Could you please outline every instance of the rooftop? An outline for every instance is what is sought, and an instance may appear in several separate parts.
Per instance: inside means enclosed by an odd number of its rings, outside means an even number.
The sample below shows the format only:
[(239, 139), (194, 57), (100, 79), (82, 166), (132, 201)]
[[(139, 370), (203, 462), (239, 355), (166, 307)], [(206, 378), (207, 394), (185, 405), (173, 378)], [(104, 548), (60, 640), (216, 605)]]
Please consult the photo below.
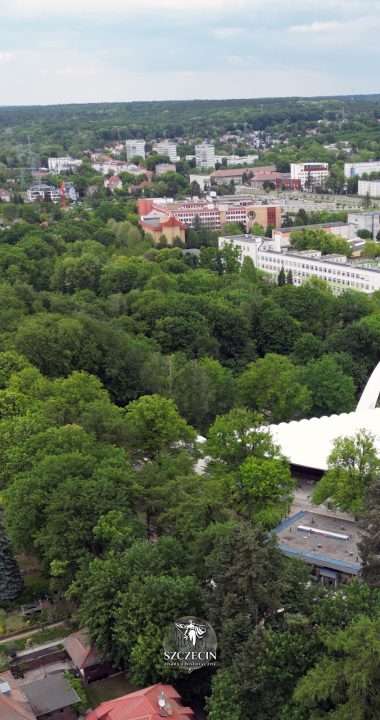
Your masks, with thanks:
[(289, 556), (301, 558), (311, 564), (345, 572), (356, 575), (362, 566), (359, 560), (358, 545), (360, 538), (357, 524), (352, 520), (338, 518), (322, 514), (317, 511), (301, 511), (286, 520), (275, 529), (278, 539), (280, 549)]
[(64, 641), (64, 646), (66, 651), (78, 669), (84, 669), (88, 667), (91, 667), (101, 662), (101, 656), (97, 649), (92, 646), (89, 637), (88, 628), (84, 628), (70, 635)]
[(80, 698), (62, 673), (57, 675), (49, 675), (42, 679), (27, 685), (23, 685), (23, 691), (36, 715), (40, 715), (62, 709), (80, 702)]
[(362, 429), (374, 435), (378, 452), (380, 455), (380, 408), (368, 409), (326, 417), (306, 419), (269, 426), (274, 442), (279, 445), (282, 451), (289, 459), (291, 464), (323, 471), (327, 469), (327, 461), (332, 448), (333, 442), (337, 437), (353, 435)]
[[(193, 720), (194, 715), (191, 708), (182, 706), (180, 696), (174, 688), (170, 685), (166, 685), (157, 684), (111, 701), (103, 703), (88, 716), (85, 720), (160, 720), (160, 717), (169, 717), (173, 720)], [(159, 707), (158, 701), (160, 696), (165, 699), (166, 703), (163, 709)]]

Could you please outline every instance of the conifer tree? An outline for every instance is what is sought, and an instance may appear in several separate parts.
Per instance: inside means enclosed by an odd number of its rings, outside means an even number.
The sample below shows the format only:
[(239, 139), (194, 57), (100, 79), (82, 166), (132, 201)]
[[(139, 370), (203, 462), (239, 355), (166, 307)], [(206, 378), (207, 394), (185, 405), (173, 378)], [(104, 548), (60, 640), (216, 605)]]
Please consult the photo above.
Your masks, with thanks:
[(18, 566), (13, 556), (8, 539), (3, 526), (0, 521), (0, 602), (3, 601), (14, 600), (21, 594), (23, 587), (23, 583)]
[(291, 285), (293, 285), (293, 278), (292, 271), (290, 268), (286, 276), (286, 284)]
[(286, 278), (285, 274), (284, 267), (282, 266), (279, 272), (278, 277), (278, 286), (284, 286), (286, 283)]

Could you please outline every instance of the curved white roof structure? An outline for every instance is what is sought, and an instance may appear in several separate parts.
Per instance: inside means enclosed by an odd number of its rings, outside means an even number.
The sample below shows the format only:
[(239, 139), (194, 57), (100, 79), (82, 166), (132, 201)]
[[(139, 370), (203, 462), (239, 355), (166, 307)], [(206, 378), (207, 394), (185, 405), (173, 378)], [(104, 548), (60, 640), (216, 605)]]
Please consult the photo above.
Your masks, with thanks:
[(372, 433), (375, 437), (378, 455), (380, 456), (380, 408), (375, 408), (380, 394), (380, 363), (378, 363), (370, 377), (354, 412), (326, 417), (307, 419), (269, 426), (274, 440), (281, 448), (282, 452), (287, 456), (292, 464), (323, 471), (327, 469), (327, 460), (332, 448), (333, 442), (337, 437), (354, 435), (361, 430)]
[(291, 464), (323, 471), (327, 470), (327, 460), (332, 448), (333, 442), (337, 437), (354, 435), (362, 429), (373, 434), (376, 440), (377, 449), (380, 457), (380, 407), (372, 410), (365, 410), (326, 417), (307, 419), (269, 426), (273, 439), (280, 447), (282, 451), (289, 459)]

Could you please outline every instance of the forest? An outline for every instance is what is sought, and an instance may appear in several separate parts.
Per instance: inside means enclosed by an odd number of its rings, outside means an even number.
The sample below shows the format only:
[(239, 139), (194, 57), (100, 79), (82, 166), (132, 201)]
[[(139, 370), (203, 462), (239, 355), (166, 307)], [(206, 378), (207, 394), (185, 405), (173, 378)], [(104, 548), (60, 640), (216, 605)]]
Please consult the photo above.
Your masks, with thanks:
[[(109, 199), (64, 211), (48, 203), (7, 205), (3, 212), (13, 220), (0, 234), (0, 403), (1, 503), (3, 510), (0, 597), (4, 608), (16, 602), (23, 585), (12, 555), (33, 555), (41, 566), (54, 603), (66, 597), (103, 655), (141, 687), (162, 680), (175, 681), (185, 699), (202, 698), (210, 720), (254, 718), (277, 720), (379, 717), (380, 694), (376, 683), (379, 669), (379, 576), (375, 558), (379, 505), (378, 464), (371, 437), (351, 452), (367, 460), (355, 468), (356, 492), (350, 492), (352, 476), (340, 478), (340, 493), (333, 502), (359, 517), (364, 529), (365, 582), (352, 581), (334, 594), (313, 582), (308, 567), (282, 556), (270, 531), (289, 513), (295, 485), (288, 462), (265, 427), (270, 423), (351, 411), (380, 353), (380, 296), (348, 291), (337, 297), (319, 280), (295, 288), (289, 276), (274, 285), (246, 259), (241, 266), (234, 249), (202, 244), (201, 229), (197, 257), (180, 247), (156, 249), (137, 226), (133, 203)], [(216, 672), (206, 668), (185, 679), (181, 671), (164, 666), (161, 649), (166, 624), (189, 613), (207, 618), (217, 633), (221, 658)], [(340, 458), (332, 457), (330, 466), (315, 501), (330, 497)], [(194, 470), (201, 457), (210, 458), (202, 475)]]
[[(23, 107), (0, 107), (0, 162), (11, 168), (23, 165), (42, 164), (49, 155), (70, 155), (80, 158), (85, 151), (101, 149), (107, 144), (130, 137), (142, 137), (148, 142), (157, 137), (177, 138), (180, 142), (179, 151), (184, 156), (189, 143), (206, 138), (214, 140), (221, 149), (220, 138), (224, 133), (247, 133), (255, 131), (271, 134), (281, 143), (266, 155), (266, 163), (279, 162), (279, 170), (291, 160), (336, 161), (337, 157), (322, 146), (332, 143), (348, 142), (363, 161), (380, 155), (378, 124), (380, 114), (380, 95), (360, 95), (341, 97), (289, 98), (272, 98), (233, 100), (112, 103)], [(344, 160), (344, 152), (337, 159)]]

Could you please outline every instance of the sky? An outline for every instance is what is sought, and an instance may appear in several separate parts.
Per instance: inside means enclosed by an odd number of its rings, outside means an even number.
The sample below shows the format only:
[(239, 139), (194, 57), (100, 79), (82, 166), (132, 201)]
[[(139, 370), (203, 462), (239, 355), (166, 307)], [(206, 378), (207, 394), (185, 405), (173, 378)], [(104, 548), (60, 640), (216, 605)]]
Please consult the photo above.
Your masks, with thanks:
[(380, 62), (380, 0), (0, 0), (0, 105), (18, 105), (141, 100), (237, 98), (375, 93), (380, 92), (379, 66)]

